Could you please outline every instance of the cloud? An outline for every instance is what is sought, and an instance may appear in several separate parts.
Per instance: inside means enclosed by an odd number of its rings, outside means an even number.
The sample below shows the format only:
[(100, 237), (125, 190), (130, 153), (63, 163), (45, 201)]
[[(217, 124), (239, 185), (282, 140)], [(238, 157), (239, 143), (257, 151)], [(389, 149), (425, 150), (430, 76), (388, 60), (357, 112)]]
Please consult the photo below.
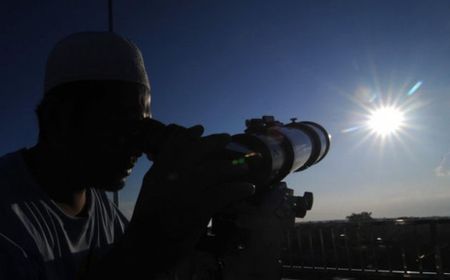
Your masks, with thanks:
[(450, 152), (448, 153), (442, 157), (442, 159), (438, 166), (435, 169), (435, 175), (439, 177), (448, 176), (450, 176)]

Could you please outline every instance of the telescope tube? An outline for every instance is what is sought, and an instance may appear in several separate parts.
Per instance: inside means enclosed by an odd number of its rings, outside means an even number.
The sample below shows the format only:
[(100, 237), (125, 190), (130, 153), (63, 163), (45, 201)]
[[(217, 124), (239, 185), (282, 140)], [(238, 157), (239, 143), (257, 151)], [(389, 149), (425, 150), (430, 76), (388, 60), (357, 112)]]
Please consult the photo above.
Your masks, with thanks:
[(330, 136), (324, 128), (318, 124), (313, 122), (293, 122), (286, 125), (278, 124), (242, 134), (234, 135), (232, 138), (233, 142), (226, 147), (230, 154), (235, 153), (239, 153), (246, 158), (245, 163), (249, 165), (250, 174), (247, 180), (257, 185), (267, 186), (280, 181), (292, 172), (299, 172), (321, 161), (326, 155), (330, 147)]

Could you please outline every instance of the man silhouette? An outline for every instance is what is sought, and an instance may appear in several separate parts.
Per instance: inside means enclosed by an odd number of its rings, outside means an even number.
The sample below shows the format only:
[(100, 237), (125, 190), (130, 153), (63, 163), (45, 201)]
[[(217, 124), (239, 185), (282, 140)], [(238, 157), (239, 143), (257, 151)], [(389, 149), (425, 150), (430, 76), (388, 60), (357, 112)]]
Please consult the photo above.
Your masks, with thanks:
[[(164, 140), (152, 157), (154, 164), (145, 176), (132, 219), (128, 221), (107, 197), (105, 191), (120, 191), (139, 155), (149, 152), (134, 144), (138, 127), (141, 131), (147, 122), (151, 122), (150, 105), (150, 86), (141, 53), (133, 43), (112, 32), (84, 32), (72, 34), (56, 44), (47, 61), (44, 85), (44, 96), (36, 111), (39, 123), (39, 139), (35, 146), (10, 153), (0, 158), (0, 221), (0, 279), (95, 279), (100, 277), (109, 279), (136, 278), (144, 273), (150, 279), (174, 266), (177, 262), (192, 251), (212, 215), (226, 205), (252, 195), (254, 186), (237, 181), (238, 175), (244, 171), (226, 161), (213, 159), (209, 156), (224, 147), (231, 139), (226, 133), (202, 137), (203, 129), (200, 125), (189, 128), (173, 125), (164, 128)], [(147, 134), (152, 135), (151, 125)]]

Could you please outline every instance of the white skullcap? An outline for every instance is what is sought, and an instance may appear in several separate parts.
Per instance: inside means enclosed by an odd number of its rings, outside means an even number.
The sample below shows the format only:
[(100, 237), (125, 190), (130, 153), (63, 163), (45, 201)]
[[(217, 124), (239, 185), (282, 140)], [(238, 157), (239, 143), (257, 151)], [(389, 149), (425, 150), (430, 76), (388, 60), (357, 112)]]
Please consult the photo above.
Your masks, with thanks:
[(44, 84), (44, 93), (57, 86), (69, 82), (91, 80), (117, 80), (134, 82), (139, 83), (145, 86), (150, 90), (150, 86), (142, 55), (139, 49), (131, 42), (112, 32), (81, 32), (70, 35), (59, 42), (58, 42), (50, 54), (47, 61)]

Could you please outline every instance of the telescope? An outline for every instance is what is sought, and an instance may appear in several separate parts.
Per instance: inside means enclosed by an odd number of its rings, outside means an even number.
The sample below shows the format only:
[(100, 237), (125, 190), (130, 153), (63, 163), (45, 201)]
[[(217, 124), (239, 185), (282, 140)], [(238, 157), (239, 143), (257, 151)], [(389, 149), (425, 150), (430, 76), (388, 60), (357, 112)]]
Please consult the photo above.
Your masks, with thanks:
[(232, 137), (232, 142), (227, 145), (223, 153), (235, 164), (248, 164), (249, 169), (249, 173), (246, 177), (247, 181), (255, 184), (257, 191), (269, 187), (275, 183), (279, 182), (292, 172), (299, 172), (321, 161), (327, 155), (330, 145), (330, 137), (326, 130), (319, 124), (312, 122), (297, 122), (294, 117), (289, 124), (284, 124), (278, 121), (272, 116), (264, 116), (259, 119), (251, 119), (246, 121), (246, 128), (245, 133), (234, 135)]
[[(231, 136), (232, 140), (223, 150), (212, 156), (218, 159), (227, 159), (236, 165), (247, 164), (249, 172), (245, 177), (245, 181), (255, 184), (257, 189), (267, 188), (272, 184), (280, 181), (292, 172), (299, 172), (321, 161), (329, 151), (330, 145), (330, 134), (319, 124), (307, 121), (298, 122), (293, 117), (290, 123), (286, 124), (276, 120), (273, 116), (263, 116), (262, 118), (246, 120), (246, 129), (244, 133)], [(165, 139), (165, 125), (153, 119), (147, 119), (143, 128), (136, 131), (133, 140), (140, 150), (146, 153), (150, 158), (154, 158)]]
[[(281, 257), (283, 250), (282, 240), (288, 230), (293, 228), (296, 218), (303, 218), (312, 207), (314, 194), (306, 191), (303, 196), (294, 196), (294, 191), (281, 181), (291, 173), (302, 171), (321, 161), (328, 153), (330, 146), (330, 135), (320, 124), (304, 121), (299, 122), (294, 118), (287, 124), (277, 121), (272, 115), (259, 118), (247, 120), (245, 132), (231, 136), (231, 141), (223, 149), (209, 156), (213, 159), (228, 160), (234, 165), (245, 165), (247, 171), (240, 180), (255, 184), (255, 194), (241, 202), (244, 207), (240, 210), (231, 206), (213, 215), (210, 226), (206, 231), (196, 249), (209, 255), (219, 263), (216, 277), (210, 279), (231, 280), (246, 280), (250, 279), (273, 280), (281, 280)], [(134, 138), (142, 151), (151, 159), (157, 159), (158, 150), (167, 138), (168, 132), (165, 125), (149, 118), (144, 129), (139, 129)], [(202, 271), (202, 260), (196, 267), (200, 270), (199, 275), (210, 275), (209, 266), (206, 260), (204, 266), (208, 274)]]
[[(243, 176), (242, 181), (254, 184), (256, 196), (275, 186), (291, 173), (301, 171), (321, 161), (328, 153), (330, 146), (330, 135), (322, 126), (314, 122), (305, 121), (297, 122), (296, 118), (292, 118), (290, 123), (284, 124), (271, 116), (264, 116), (260, 118), (246, 120), (246, 128), (244, 133), (233, 135), (232, 141), (216, 154), (210, 156), (219, 159), (226, 159), (237, 165), (246, 165), (248, 173)], [(167, 137), (165, 125), (153, 119), (148, 119), (140, 124), (144, 126), (138, 129), (134, 135), (133, 140), (140, 150), (145, 152), (151, 159), (157, 156), (157, 152)], [(303, 197), (291, 197), (296, 208), (295, 212), (297, 217), (304, 217), (307, 211), (311, 209), (313, 201), (313, 193), (306, 192)]]

